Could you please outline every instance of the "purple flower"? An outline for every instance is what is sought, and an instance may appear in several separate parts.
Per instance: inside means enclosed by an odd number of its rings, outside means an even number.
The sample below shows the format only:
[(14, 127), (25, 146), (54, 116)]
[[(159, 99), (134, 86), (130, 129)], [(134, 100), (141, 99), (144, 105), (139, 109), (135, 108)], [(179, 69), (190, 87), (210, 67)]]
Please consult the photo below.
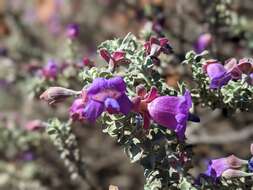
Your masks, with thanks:
[(209, 77), (211, 81), (210, 82), (210, 88), (212, 89), (216, 89), (220, 88), (225, 85), (230, 81), (231, 77), (231, 75), (225, 68), (221, 63), (216, 60), (207, 60), (203, 67), (204, 72), (206, 72)]
[(192, 106), (191, 96), (189, 91), (186, 91), (184, 95), (176, 97), (177, 96), (162, 96), (158, 97), (148, 104), (148, 110), (151, 117), (155, 122), (172, 130), (176, 132), (177, 135), (180, 140), (183, 140), (185, 137), (186, 124), (188, 119), (189, 114), (189, 110)]
[(87, 89), (83, 91), (82, 97), (84, 101), (84, 105), (81, 110), (82, 105), (80, 105), (77, 101), (76, 106), (72, 105), (74, 109), (72, 110), (78, 110), (78, 112), (82, 112), (82, 117), (83, 117), (90, 122), (95, 122), (96, 119), (101, 115), (104, 110), (111, 114), (117, 114), (121, 113), (127, 115), (131, 111), (132, 105), (131, 101), (129, 99), (126, 94), (126, 85), (122, 77), (115, 77), (110, 79), (100, 78), (95, 79), (91, 85)]
[(164, 37), (159, 39), (154, 37), (150, 37), (150, 40), (145, 43), (144, 46), (146, 54), (147, 55), (153, 57), (157, 57), (161, 54), (160, 53), (168, 54), (172, 51), (172, 47), (171, 47), (168, 39)]
[(47, 63), (47, 64), (42, 70), (42, 74), (45, 78), (50, 79), (54, 79), (54, 81), (57, 77), (58, 72), (59, 70), (58, 66), (55, 61), (51, 60)]
[(186, 123), (189, 117), (189, 110), (192, 105), (191, 96), (189, 91), (186, 91), (183, 96), (159, 96), (157, 92), (156, 88), (153, 87), (149, 93), (147, 93), (142, 89), (138, 89), (138, 96), (133, 99), (134, 105), (134, 110), (142, 115), (144, 123), (144, 129), (148, 129), (151, 119), (160, 125), (161, 125), (176, 132), (177, 136), (178, 136), (179, 140), (184, 140), (185, 136)]
[(72, 23), (73, 24), (69, 24), (67, 27), (66, 32), (67, 37), (71, 39), (75, 39), (77, 36), (78, 38), (78, 36), (80, 32), (80, 26), (78, 24)]
[[(236, 169), (240, 168), (245, 164), (247, 164), (247, 161), (245, 160), (240, 159), (237, 157), (233, 155), (223, 158), (216, 159), (209, 161), (208, 168), (206, 172), (205, 171), (205, 175), (209, 176), (215, 179), (225, 175), (226, 176), (230, 175), (231, 174), (231, 170), (229, 169)], [(226, 171), (228, 170), (229, 171), (228, 174)], [(224, 173), (225, 171), (226, 173)]]
[(195, 44), (195, 49), (196, 53), (200, 53), (202, 52), (211, 44), (212, 40), (212, 35), (209, 33), (205, 33), (201, 34), (198, 38), (196, 43)]

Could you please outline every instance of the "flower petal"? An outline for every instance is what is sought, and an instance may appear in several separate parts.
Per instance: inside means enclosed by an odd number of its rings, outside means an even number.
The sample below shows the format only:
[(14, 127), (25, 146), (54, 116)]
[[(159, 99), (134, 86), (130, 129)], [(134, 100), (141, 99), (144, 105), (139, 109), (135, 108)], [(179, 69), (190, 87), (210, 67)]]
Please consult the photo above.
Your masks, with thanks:
[(108, 88), (116, 89), (117, 90), (121, 92), (125, 92), (126, 90), (126, 85), (122, 77), (118, 76), (114, 77), (110, 79), (106, 82), (108, 82)]
[(115, 113), (119, 113), (120, 109), (120, 106), (116, 100), (112, 98), (107, 98), (104, 103), (105, 105), (106, 110), (111, 114)]
[(127, 95), (123, 94), (120, 98), (117, 99), (118, 102), (120, 107), (120, 112), (126, 115), (130, 112), (133, 106), (132, 102), (130, 100)]
[(209, 64), (207, 67), (207, 72), (208, 76), (212, 79), (213, 78), (219, 78), (225, 75), (226, 74), (226, 70), (222, 64), (218, 63), (212, 63), (214, 64)]
[(89, 100), (89, 101), (85, 107), (84, 111), (83, 112), (83, 116), (90, 122), (95, 122), (96, 119), (101, 115), (104, 110), (104, 104), (100, 102), (93, 100)]
[(93, 95), (107, 88), (108, 88), (108, 84), (106, 79), (102, 78), (96, 78), (88, 88), (87, 91), (87, 95), (90, 96), (88, 95)]

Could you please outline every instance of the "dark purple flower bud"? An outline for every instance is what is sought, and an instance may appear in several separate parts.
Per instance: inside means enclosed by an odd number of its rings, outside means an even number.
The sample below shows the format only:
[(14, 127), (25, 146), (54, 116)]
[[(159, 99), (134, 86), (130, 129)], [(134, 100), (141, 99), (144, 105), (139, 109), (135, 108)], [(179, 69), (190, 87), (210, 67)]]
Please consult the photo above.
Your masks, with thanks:
[(79, 95), (80, 93), (80, 92), (65, 88), (61, 87), (50, 87), (44, 92), (40, 95), (40, 99), (41, 99), (49, 103), (50, 105), (53, 104), (63, 101), (67, 98), (73, 96)]
[(129, 63), (129, 60), (124, 56), (126, 56), (126, 52), (119, 50), (112, 53), (110, 53), (105, 49), (101, 49), (99, 52), (101, 57), (109, 64), (109, 68), (112, 70), (114, 70), (117, 66), (122, 64)]
[(73, 39), (77, 38), (80, 32), (80, 26), (77, 24), (73, 23), (68, 25), (66, 30), (66, 34), (68, 38)]
[(168, 39), (163, 37), (164, 38), (159, 38), (151, 37), (150, 40), (145, 43), (144, 46), (146, 54), (146, 55), (154, 57), (158, 57), (160, 54), (161, 53), (168, 54), (172, 52), (172, 47), (171, 47)]
[(25, 129), (29, 131), (34, 131), (42, 129), (45, 129), (46, 127), (45, 123), (40, 120), (34, 120), (27, 122), (25, 125)]
[(197, 54), (198, 52), (198, 54), (202, 52), (208, 48), (212, 42), (212, 35), (209, 33), (205, 33), (201, 34), (198, 38), (196, 43), (195, 44), (195, 50)]
[(83, 66), (90, 67), (88, 68), (94, 67), (94, 62), (92, 61), (87, 57), (83, 57), (82, 61), (83, 65)]
[(126, 85), (122, 77), (115, 77), (110, 79), (100, 78), (95, 79), (91, 85), (83, 92), (82, 97), (84, 101), (85, 105), (83, 107), (81, 100), (77, 100), (80, 102), (76, 102), (76, 106), (72, 105), (79, 112), (82, 112), (82, 117), (86, 120), (90, 122), (94, 122), (102, 113), (102, 112), (106, 111), (111, 114), (116, 114), (121, 113), (127, 115), (131, 111), (132, 107), (132, 103), (129, 99), (126, 94)]
[(51, 60), (47, 63), (47, 64), (42, 70), (42, 74), (45, 78), (50, 79), (54, 79), (54, 81), (57, 77), (57, 76), (59, 69), (55, 61)]
[[(223, 158), (221, 158), (213, 160), (210, 161), (208, 167), (207, 171), (205, 173), (206, 175), (211, 177), (215, 179), (220, 177), (224, 175), (223, 174), (223, 173), (228, 170), (229, 172), (229, 169), (238, 169), (242, 167), (242, 166), (247, 164), (248, 162), (245, 160), (240, 159), (237, 157), (233, 155)], [(229, 176), (230, 171), (229, 173), (224, 174), (225, 175)]]
[(211, 81), (210, 82), (210, 88), (212, 89), (216, 89), (220, 88), (225, 85), (230, 81), (231, 77), (230, 73), (228, 73), (224, 67), (220, 62), (212, 60), (207, 60), (203, 67), (204, 72), (206, 72), (209, 77)]

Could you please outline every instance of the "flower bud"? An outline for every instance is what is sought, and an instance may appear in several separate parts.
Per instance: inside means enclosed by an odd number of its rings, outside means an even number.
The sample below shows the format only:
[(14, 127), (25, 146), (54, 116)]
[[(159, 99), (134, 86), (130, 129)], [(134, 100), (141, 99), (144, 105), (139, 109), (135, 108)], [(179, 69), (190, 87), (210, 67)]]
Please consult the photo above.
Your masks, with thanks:
[(28, 131), (33, 131), (45, 128), (47, 126), (40, 120), (34, 120), (27, 122), (25, 125), (25, 129)]
[(250, 151), (253, 156), (253, 142), (250, 147)]
[(230, 178), (238, 177), (242, 177), (253, 176), (253, 173), (248, 173), (238, 170), (232, 169), (228, 169), (222, 173), (222, 177), (229, 179)]
[(78, 24), (72, 23), (74, 24), (70, 24), (67, 26), (66, 33), (67, 37), (71, 39), (75, 39), (74, 38), (78, 37), (78, 36), (80, 32), (80, 28)]
[(82, 61), (83, 65), (83, 66), (90, 67), (88, 68), (94, 67), (94, 62), (92, 61), (87, 57), (83, 57)]
[(212, 35), (209, 33), (204, 33), (200, 35), (197, 40), (195, 44), (195, 51), (198, 53), (200, 53), (204, 51), (212, 42)]
[(40, 95), (40, 99), (47, 101), (50, 105), (56, 103), (60, 102), (71, 96), (75, 96), (80, 94), (80, 92), (79, 91), (75, 91), (70, 89), (68, 89), (61, 87), (50, 87), (44, 92)]

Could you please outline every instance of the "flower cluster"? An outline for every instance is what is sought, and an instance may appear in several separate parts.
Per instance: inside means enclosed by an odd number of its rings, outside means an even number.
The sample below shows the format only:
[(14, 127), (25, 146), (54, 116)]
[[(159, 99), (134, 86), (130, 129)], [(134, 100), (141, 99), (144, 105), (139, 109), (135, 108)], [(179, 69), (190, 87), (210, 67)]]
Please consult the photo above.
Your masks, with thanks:
[(81, 98), (75, 100), (70, 109), (70, 115), (73, 119), (86, 120), (90, 122), (94, 122), (102, 113), (102, 112), (106, 111), (111, 114), (116, 114), (121, 113), (126, 115), (131, 111), (132, 105), (131, 101), (129, 99), (126, 94), (126, 85), (124, 81), (121, 77), (115, 77), (110, 79), (99, 78), (95, 79), (91, 85), (86, 89), (83, 90)]

